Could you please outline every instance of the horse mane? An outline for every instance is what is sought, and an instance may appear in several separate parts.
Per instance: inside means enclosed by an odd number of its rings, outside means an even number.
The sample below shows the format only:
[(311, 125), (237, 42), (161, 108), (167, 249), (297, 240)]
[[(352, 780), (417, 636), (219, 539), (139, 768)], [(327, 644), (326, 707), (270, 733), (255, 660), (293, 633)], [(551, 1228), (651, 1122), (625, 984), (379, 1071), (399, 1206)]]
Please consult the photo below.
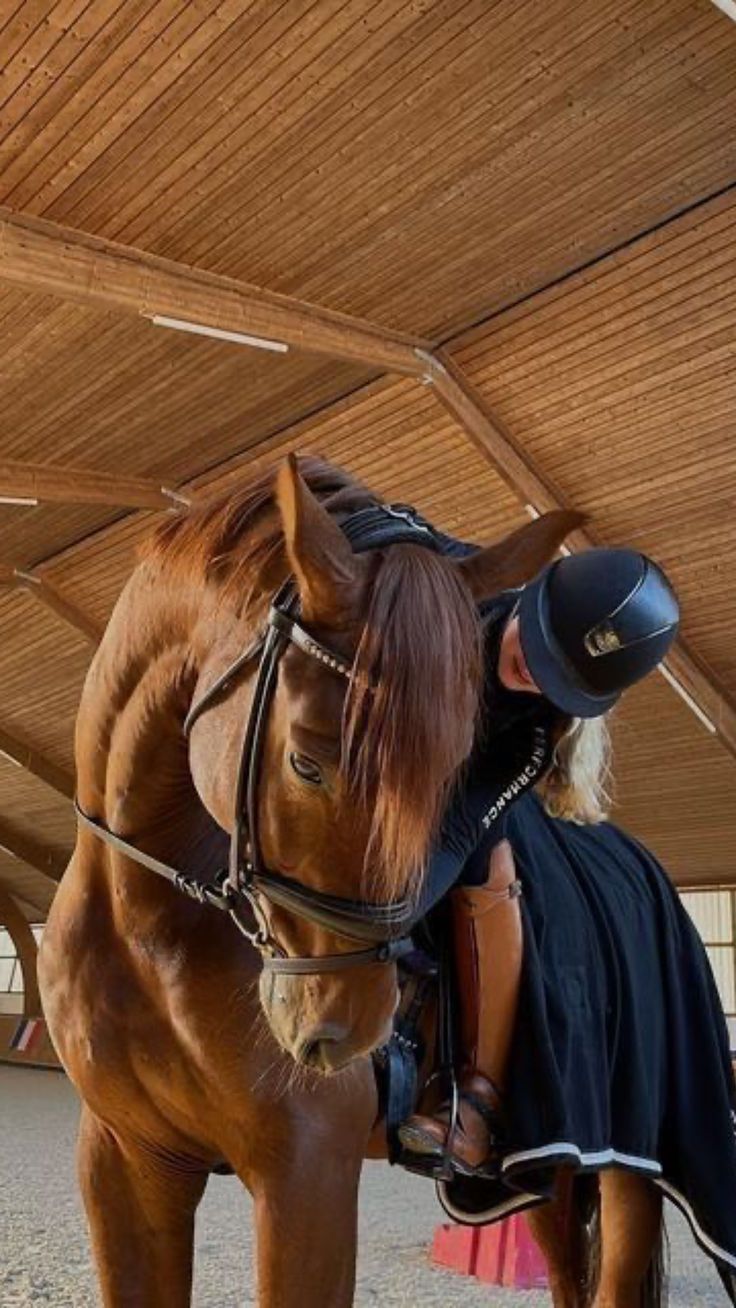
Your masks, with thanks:
[[(406, 545), (376, 551), (376, 565), (344, 712), (342, 770), (347, 786), (372, 815), (364, 878), (366, 893), (394, 898), (418, 894), (432, 839), (436, 835), (459, 762), (469, 751), (481, 696), (482, 668), (480, 629), (472, 600), (451, 561), (423, 547)], [(276, 467), (269, 467), (234, 491), (228, 491), (165, 521), (143, 547), (143, 557), (157, 559), (193, 582), (217, 582), (223, 596), (253, 617), (288, 575), (289, 569), (275, 496)], [(316, 457), (300, 458), (299, 470), (311, 490), (331, 513), (345, 514), (382, 501), (347, 473)]]
[[(219, 584), (222, 600), (236, 603), (239, 611), (248, 616), (264, 595), (270, 596), (289, 573), (280, 518), (276, 510), (275, 485), (278, 465), (270, 465), (234, 489), (216, 493), (196, 503), (186, 511), (167, 517), (140, 547), (139, 556), (162, 562), (182, 579), (201, 584), (211, 581)], [(378, 498), (348, 473), (315, 456), (306, 456), (299, 459), (300, 473), (312, 491), (332, 513), (349, 513), (380, 502)]]

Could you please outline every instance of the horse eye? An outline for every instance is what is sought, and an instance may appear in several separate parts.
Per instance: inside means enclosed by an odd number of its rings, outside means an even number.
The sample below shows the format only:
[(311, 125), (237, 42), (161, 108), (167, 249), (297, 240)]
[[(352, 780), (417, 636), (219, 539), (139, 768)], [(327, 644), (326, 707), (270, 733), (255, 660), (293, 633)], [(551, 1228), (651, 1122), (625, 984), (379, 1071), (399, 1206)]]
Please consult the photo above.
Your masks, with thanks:
[(318, 765), (312, 760), (306, 756), (295, 752), (291, 752), (289, 757), (290, 763), (295, 773), (304, 781), (314, 785), (320, 785), (322, 781), (322, 774)]

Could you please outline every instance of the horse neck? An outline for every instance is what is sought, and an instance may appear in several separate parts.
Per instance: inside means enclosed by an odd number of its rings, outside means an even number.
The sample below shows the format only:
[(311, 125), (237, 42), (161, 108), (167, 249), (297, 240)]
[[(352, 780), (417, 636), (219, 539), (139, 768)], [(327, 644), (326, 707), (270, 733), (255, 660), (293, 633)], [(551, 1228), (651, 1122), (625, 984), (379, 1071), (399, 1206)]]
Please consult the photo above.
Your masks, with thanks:
[[(161, 570), (147, 563), (139, 567), (120, 598), (89, 673), (84, 690), (77, 724), (76, 749), (79, 800), (82, 808), (143, 849), (185, 871), (208, 872), (220, 864), (224, 837), (197, 797), (189, 769), (187, 743), (181, 728), (198, 680), (194, 632), (206, 606), (206, 597), (185, 586), (172, 584)], [(96, 868), (102, 860), (116, 905), (155, 908), (171, 899), (165, 881), (108, 848), (91, 835), (84, 846)]]

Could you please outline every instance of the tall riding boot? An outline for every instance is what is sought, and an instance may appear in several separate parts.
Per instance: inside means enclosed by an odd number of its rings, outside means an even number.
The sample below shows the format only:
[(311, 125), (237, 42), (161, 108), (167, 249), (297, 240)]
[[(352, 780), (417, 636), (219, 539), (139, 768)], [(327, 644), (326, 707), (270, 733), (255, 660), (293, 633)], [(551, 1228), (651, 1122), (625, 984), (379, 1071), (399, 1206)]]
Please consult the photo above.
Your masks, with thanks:
[[(494, 1149), (496, 1132), (502, 1116), (502, 1100), (508, 1056), (515, 1023), (523, 950), (522, 927), (518, 899), (519, 891), (511, 846), (504, 839), (491, 853), (488, 880), (483, 886), (461, 886), (451, 894), (459, 1004), (461, 1008), (462, 1064), (459, 1079), (459, 1108), (456, 1128), (451, 1141), (451, 1157), (466, 1173), (484, 1165)], [(446, 1146), (451, 1110), (445, 1103), (434, 1116), (415, 1114), (400, 1129), (399, 1136), (406, 1151), (441, 1158)]]

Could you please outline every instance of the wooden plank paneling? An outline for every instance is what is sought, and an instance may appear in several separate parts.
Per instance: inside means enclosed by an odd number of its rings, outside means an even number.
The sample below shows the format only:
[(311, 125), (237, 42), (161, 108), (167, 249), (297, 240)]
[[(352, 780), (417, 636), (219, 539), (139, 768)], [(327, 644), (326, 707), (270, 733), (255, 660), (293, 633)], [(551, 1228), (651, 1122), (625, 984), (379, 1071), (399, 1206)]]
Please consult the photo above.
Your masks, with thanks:
[(37, 839), (58, 852), (70, 849), (73, 844), (76, 825), (70, 796), (57, 793), (27, 771), (2, 757), (0, 761), (0, 792), (2, 796), (2, 810), (0, 814), (0, 821), (28, 839)]
[[(736, 178), (736, 45), (728, 19), (702, 0), (552, 0), (547, 7), (481, 0), (288, 0), (200, 0), (188, 6), (153, 0), (51, 7), (27, 0), (4, 15), (0, 159), (0, 204), (267, 289), (266, 306), (280, 292), (435, 340), (480, 319), (486, 324), (452, 349), (520, 449), (532, 456), (549, 491), (588, 511), (596, 539), (637, 544), (663, 560), (683, 596), (686, 638), (718, 678), (736, 692), (736, 656), (724, 635), (734, 624), (734, 206), (733, 195), (692, 208)], [(445, 528), (474, 540), (494, 539), (525, 520), (523, 506), (428, 392), (412, 383), (377, 380), (371, 367), (270, 355), (155, 330), (139, 320), (34, 293), (0, 290), (0, 456), (196, 487), (235, 485), (253, 463), (293, 449), (326, 453), (391, 497), (414, 502)], [(621, 814), (682, 879), (711, 881), (736, 876), (734, 763), (660, 678), (627, 699), (617, 723)], [(0, 593), (0, 721), (70, 773), (73, 720), (90, 650), (82, 638), (25, 594)], [(0, 507), (0, 561), (25, 568), (49, 557), (43, 576), (97, 623), (105, 622), (152, 516), (116, 520), (114, 507)], [(68, 849), (74, 825), (64, 803), (36, 778), (0, 759), (0, 819), (54, 849)], [(0, 875), (43, 908), (51, 893), (44, 877), (0, 852)], [(578, 276), (567, 274), (611, 247), (619, 251)], [(663, 223), (651, 236), (630, 246), (634, 234)]]
[(654, 555), (670, 572), (683, 602), (683, 636), (736, 701), (736, 651), (725, 635), (736, 623), (736, 362), (733, 323), (736, 313), (736, 192), (723, 197), (578, 276), (494, 320), (453, 349), (454, 357), (557, 492), (590, 515), (591, 532), (602, 543), (629, 543)]
[[(266, 355), (243, 347), (157, 329), (138, 319), (130, 320), (33, 296), (26, 302), (18, 291), (0, 299), (0, 392), (0, 455), (9, 460), (78, 466), (104, 474), (140, 477), (175, 486), (284, 426), (363, 384), (373, 374), (338, 362), (316, 363), (303, 356)], [(27, 567), (118, 516), (116, 511), (96, 507), (25, 509), (0, 504), (0, 558)]]
[[(470, 531), (469, 540), (492, 540), (528, 519), (522, 506), (450, 419), (439, 408), (427, 388), (421, 388), (408, 381), (382, 381), (337, 404), (316, 418), (305, 419), (257, 446), (255, 452), (247, 452), (186, 484), (196, 494), (214, 493), (242, 482), (260, 462), (278, 460), (291, 451), (317, 453), (346, 467), (380, 493), (397, 500), (422, 502), (451, 531)], [(135, 548), (149, 528), (139, 517), (116, 524), (78, 547), (69, 548), (44, 568), (44, 575), (60, 586), (74, 586), (78, 601), (97, 614), (107, 613), (134, 562)], [(466, 513), (468, 502), (474, 504), (473, 516)]]
[[(259, 448), (260, 460), (275, 460), (290, 450), (319, 453), (344, 465), (388, 497), (415, 503), (442, 527), (476, 541), (496, 539), (527, 519), (522, 505), (434, 400), (429, 388), (422, 390), (407, 382), (383, 383), (311, 423), (302, 423)], [(690, 881), (734, 878), (736, 866), (736, 812), (733, 804), (736, 764), (659, 676), (626, 698), (614, 719), (618, 805), (615, 816), (651, 844), (672, 872)], [(91, 605), (98, 596), (101, 606), (108, 610), (133, 561), (133, 550), (143, 531), (140, 524), (130, 522), (116, 526), (55, 562), (50, 573), (59, 584), (75, 584), (78, 595)], [(251, 458), (232, 461), (219, 472), (196, 480), (201, 491), (236, 486), (254, 465)]]
[(416, 376), (423, 372), (414, 347), (422, 342), (407, 342), (369, 323), (346, 317), (286, 296), (277, 296), (241, 281), (210, 274), (72, 229), (18, 214), (0, 206), (0, 280), (9, 285), (97, 309), (144, 317), (163, 329), (178, 324), (252, 336), (251, 347), (260, 339), (271, 343), (277, 353), (293, 348), (365, 366)]
[(614, 718), (617, 805), (613, 817), (653, 849), (672, 876), (686, 884), (733, 884), (736, 880), (736, 763), (658, 675), (627, 694)]
[(407, 330), (441, 337), (544, 284), (733, 181), (736, 146), (731, 128), (736, 104), (736, 52), (728, 19), (701, 0), (600, 0), (553, 0), (542, 9), (530, 1), (442, 0), (424, 6), (405, 0), (290, 0), (290, 4), (206, 0), (183, 8), (165, 0), (116, 7), (97, 0), (56, 27), (51, 23), (17, 28), (10, 49), (7, 98), (0, 121), (0, 197), (12, 207)]
[[(57, 794), (68, 800), (74, 797), (74, 782), (71, 774), (60, 768), (44, 755), (29, 741), (16, 733), (11, 733), (0, 724), (0, 757), (20, 769), (25, 774), (31, 774)], [(1, 789), (5, 802), (10, 800), (7, 775)], [(27, 793), (22, 800), (25, 810)], [(23, 783), (28, 778), (24, 774)], [(28, 789), (24, 784), (24, 791)]]
[[(69, 772), (73, 771), (72, 747), (74, 719), (83, 681), (91, 656), (91, 647), (85, 639), (22, 591), (0, 592), (0, 629), (2, 636), (2, 722), (9, 731), (25, 735), (34, 741), (36, 747), (55, 763)], [(0, 817), (5, 812), (0, 801)]]
[(38, 840), (36, 836), (30, 836), (19, 830), (16, 824), (10, 824), (0, 817), (0, 847), (19, 862), (29, 866), (54, 882), (58, 882), (68, 861), (68, 855), (54, 849)]
[[(517, 495), (534, 517), (542, 512), (569, 508), (551, 485), (527, 450), (523, 449), (488, 408), (481, 395), (446, 351), (440, 351), (434, 358), (431, 383), (433, 392), (488, 460), (492, 467)], [(727, 749), (736, 757), (736, 698), (732, 699), (708, 667), (679, 635), (668, 653), (663, 670), (676, 691), (690, 696), (697, 711), (702, 712)], [(584, 525), (567, 536), (566, 545), (575, 551), (593, 548), (600, 543)]]
[(56, 886), (53, 881), (6, 854), (0, 848), (0, 885), (9, 893), (13, 895), (19, 907), (29, 921), (42, 923), (46, 918), (51, 905)]

